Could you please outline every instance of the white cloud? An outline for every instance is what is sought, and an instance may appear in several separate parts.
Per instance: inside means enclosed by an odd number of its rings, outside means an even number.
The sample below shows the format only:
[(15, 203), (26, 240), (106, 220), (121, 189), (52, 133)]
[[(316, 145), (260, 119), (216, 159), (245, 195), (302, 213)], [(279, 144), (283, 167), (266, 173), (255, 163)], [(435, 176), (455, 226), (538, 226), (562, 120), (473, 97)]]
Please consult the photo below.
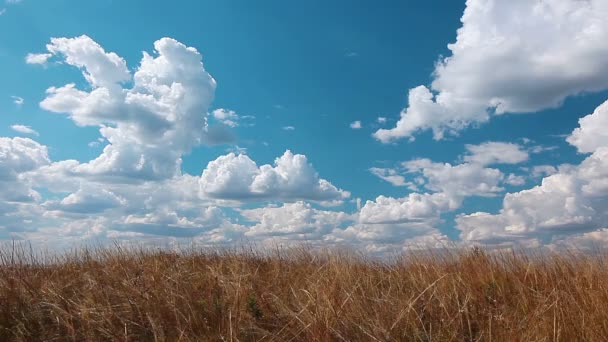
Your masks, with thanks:
[(322, 201), (339, 200), (349, 197), (349, 193), (339, 189), (324, 179), (319, 178), (317, 173), (304, 155), (294, 154), (290, 151), (286, 151), (283, 155), (275, 160), (275, 166), (267, 165), (257, 166), (255, 162), (245, 155), (236, 155), (232, 153), (219, 157), (208, 164), (201, 176), (200, 187), (202, 193), (213, 198), (248, 200), (276, 199), (289, 200), (309, 200)]
[(465, 162), (474, 163), (482, 165), (503, 164), (515, 164), (527, 161), (529, 157), (528, 153), (522, 149), (522, 147), (516, 144), (500, 142), (487, 142), (477, 145), (472, 145), (470, 144), (464, 145), (469, 153), (463, 157)]
[(577, 148), (580, 153), (589, 153), (594, 151), (601, 146), (608, 146), (608, 100), (595, 109), (595, 111), (591, 114), (579, 119), (579, 127), (575, 129), (567, 139), (569, 143)]
[(288, 131), (294, 131), (295, 129), (295, 127), (293, 126), (286, 126), (282, 127), (283, 130)]
[[(212, 111), (212, 115), (214, 119), (225, 125), (233, 128), (241, 125), (241, 120), (250, 120), (256, 117), (249, 115), (242, 116), (238, 115), (235, 111), (227, 109), (219, 108)], [(247, 123), (248, 126), (252, 125), (251, 123)]]
[(9, 4), (17, 4), (22, 2), (22, 0), (6, 0), (6, 3)]
[(17, 132), (24, 134), (28, 134), (32, 135), (39, 136), (39, 133), (30, 127), (28, 126), (16, 124), (11, 126), (11, 129)]
[(505, 183), (510, 184), (508, 185), (519, 186), (523, 185), (527, 182), (526, 181), (525, 177), (518, 175), (513, 174), (509, 174), (507, 178), (505, 179)]
[(385, 117), (378, 117), (377, 120), (378, 123), (381, 124), (385, 124), (387, 122), (387, 118)]
[(381, 168), (373, 167), (368, 170), (373, 174), (383, 180), (388, 182), (395, 186), (407, 186), (411, 184), (406, 181), (404, 176), (400, 175), (397, 170), (389, 168)]
[[(74, 84), (48, 88), (46, 97), (40, 104), (42, 108), (53, 112), (66, 113), (79, 125), (101, 126), (100, 133), (109, 143), (98, 158), (74, 168), (74, 173), (96, 177), (110, 177), (126, 179), (160, 179), (180, 174), (181, 156), (193, 147), (210, 140), (225, 139), (225, 134), (218, 134), (206, 125), (206, 112), (213, 98), (216, 84), (214, 80), (205, 70), (201, 61), (201, 56), (196, 49), (184, 45), (170, 38), (163, 38), (154, 43), (156, 57), (144, 52), (140, 65), (132, 76), (127, 68), (125, 60), (112, 52), (106, 52), (102, 47), (87, 36), (81, 36), (76, 38), (53, 38), (47, 48), (52, 54), (62, 56), (67, 64), (80, 68), (92, 89), (90, 92), (77, 89)], [(123, 88), (122, 83), (133, 79), (132, 88)]]
[(17, 202), (30, 202), (39, 198), (38, 193), (33, 190), (28, 182), (22, 177), (24, 173), (35, 170), (50, 163), (46, 146), (41, 145), (31, 139), (18, 137), (12, 138), (0, 137), (0, 189), (0, 206), (3, 200)]
[(491, 197), (504, 190), (499, 184), (503, 181), (504, 175), (498, 169), (486, 168), (478, 164), (467, 163), (455, 165), (448, 163), (437, 163), (427, 159), (417, 159), (403, 163), (404, 167), (411, 173), (417, 173), (424, 177), (424, 187), (429, 190), (447, 194), (453, 202), (460, 203), (464, 197), (477, 196)]
[(548, 176), (554, 174), (558, 172), (556, 168), (554, 166), (548, 165), (537, 165), (532, 168), (532, 173), (531, 173), (533, 177), (541, 177)]
[(411, 193), (406, 197), (397, 199), (390, 197), (380, 196), (374, 201), (367, 201), (360, 211), (359, 218), (359, 223), (376, 224), (402, 223), (409, 222), (420, 222), (430, 220), (438, 220), (441, 213), (455, 208), (451, 206), (451, 201), (446, 194), (442, 193), (427, 194)]
[(45, 207), (50, 210), (59, 210), (71, 213), (90, 214), (103, 212), (109, 209), (120, 207), (126, 204), (126, 200), (120, 197), (108, 190), (101, 188), (96, 188), (89, 186), (82, 186), (78, 191), (67, 196), (60, 201), (51, 201), (44, 204)]
[(350, 128), (353, 129), (361, 129), (362, 127), (361, 121), (355, 121), (351, 123), (350, 124)]
[(546, 239), (559, 235), (570, 234), (574, 232), (583, 233), (603, 228), (608, 220), (608, 142), (601, 137), (601, 132), (589, 127), (598, 119), (598, 115), (604, 115), (602, 110), (598, 110), (579, 121), (580, 125), (567, 140), (582, 151), (594, 151), (579, 165), (561, 165), (558, 171), (544, 166), (537, 171), (552, 174), (544, 178), (541, 184), (530, 189), (507, 194), (504, 199), (502, 208), (498, 214), (491, 214), (482, 212), (458, 216), (457, 221), (458, 228), (462, 231), (461, 237), (466, 240), (493, 242), (503, 240), (514, 240), (540, 236)]
[(608, 3), (603, 0), (504, 1), (486, 0), (468, 0), (462, 19), (462, 27), (458, 29), (456, 42), (448, 45), (452, 55), (437, 62), (433, 75), (431, 89), (421, 85), (409, 91), (409, 106), (402, 111), (400, 119), (393, 129), (379, 129), (373, 136), (385, 143), (405, 137), (412, 138), (418, 131), (432, 129), (435, 139), (441, 139), (447, 134), (454, 134), (473, 123), (487, 122), (492, 114), (533, 112), (559, 106), (566, 97), (586, 92), (600, 91), (608, 88), (608, 46), (603, 42), (608, 34)]
[(24, 103), (24, 99), (22, 97), (16, 96), (11, 96), (12, 100), (13, 98), (13, 103), (18, 106), (22, 106)]
[(25, 58), (25, 62), (28, 64), (39, 64), (43, 65), (47, 63), (49, 59), (49, 58), (53, 57), (51, 53), (28, 53)]
[(293, 240), (318, 240), (322, 239), (334, 229), (350, 219), (350, 215), (343, 212), (319, 210), (313, 208), (310, 204), (300, 201), (292, 203), (286, 203), (279, 207), (267, 207), (240, 211), (241, 215), (248, 220), (255, 223), (245, 232), (245, 236), (252, 237), (283, 237)]

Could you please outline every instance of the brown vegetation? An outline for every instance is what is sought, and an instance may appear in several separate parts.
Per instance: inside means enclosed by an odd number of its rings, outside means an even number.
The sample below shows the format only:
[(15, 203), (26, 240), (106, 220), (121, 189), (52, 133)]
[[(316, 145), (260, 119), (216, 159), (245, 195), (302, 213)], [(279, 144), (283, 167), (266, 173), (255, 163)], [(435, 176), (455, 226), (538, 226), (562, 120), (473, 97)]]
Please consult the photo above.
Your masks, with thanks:
[(124, 250), (117, 247), (109, 249), (83, 250), (58, 257), (37, 257), (18, 249), (6, 249), (0, 253), (0, 340), (126, 340), (296, 341), (573, 341), (577, 340), (608, 341), (608, 268), (602, 255), (531, 255), (523, 253), (485, 253), (479, 249), (405, 255), (388, 261), (371, 259), (345, 252), (312, 252), (305, 249), (278, 250), (264, 255), (250, 251), (229, 252), (191, 251), (178, 253), (156, 250)]

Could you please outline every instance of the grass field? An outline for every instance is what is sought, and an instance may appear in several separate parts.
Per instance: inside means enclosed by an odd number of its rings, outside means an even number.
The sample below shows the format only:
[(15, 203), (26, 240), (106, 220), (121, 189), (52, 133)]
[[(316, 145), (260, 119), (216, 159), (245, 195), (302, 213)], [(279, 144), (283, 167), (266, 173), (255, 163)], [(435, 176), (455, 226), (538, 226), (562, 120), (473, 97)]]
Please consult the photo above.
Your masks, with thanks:
[(252, 250), (226, 251), (184, 251), (179, 253), (157, 250), (126, 250), (118, 247), (76, 251), (59, 256), (38, 256), (23, 246), (3, 249), (0, 256), (0, 340), (47, 340), (186, 341), (199, 340), (222, 341), (598, 341), (608, 341), (608, 268), (602, 255), (531, 255), (527, 253), (487, 253), (480, 249), (408, 254), (382, 261), (368, 258), (349, 252), (313, 252), (305, 248), (286, 249), (260, 254)]

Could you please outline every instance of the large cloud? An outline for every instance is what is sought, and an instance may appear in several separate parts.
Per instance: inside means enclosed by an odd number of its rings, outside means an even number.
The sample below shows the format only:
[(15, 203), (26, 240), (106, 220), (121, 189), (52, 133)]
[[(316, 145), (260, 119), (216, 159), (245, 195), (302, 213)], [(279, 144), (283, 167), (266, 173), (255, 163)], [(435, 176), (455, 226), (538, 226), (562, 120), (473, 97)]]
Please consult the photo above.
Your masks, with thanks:
[(18, 202), (28, 202), (39, 198), (39, 194), (31, 188), (29, 183), (22, 176), (23, 173), (35, 170), (50, 163), (47, 147), (40, 144), (28, 138), (22, 138), (18, 137), (12, 138), (0, 137), (0, 187), (3, 189), (0, 192), (0, 200), (4, 200)]
[(225, 199), (252, 200), (279, 199), (290, 201), (297, 200), (331, 201), (344, 199), (349, 197), (349, 193), (337, 188), (326, 180), (321, 178), (304, 155), (294, 154), (288, 150), (280, 157), (275, 160), (275, 166), (267, 165), (258, 166), (247, 155), (230, 153), (210, 162), (203, 172), (200, 181), (200, 189), (203, 194), (214, 198)]
[(468, 144), (465, 146), (468, 152), (469, 153), (463, 157), (466, 162), (475, 163), (481, 165), (504, 164), (515, 164), (527, 161), (529, 157), (528, 151), (523, 150), (521, 146), (513, 143), (497, 142), (487, 142), (477, 145)]
[(603, 122), (608, 114), (605, 110), (606, 102), (593, 113), (580, 120), (581, 125), (566, 139), (581, 151), (594, 151), (579, 165), (563, 165), (558, 172), (544, 178), (539, 186), (518, 192), (506, 194), (502, 208), (498, 214), (492, 214), (481, 212), (457, 217), (458, 228), (462, 231), (461, 237), (466, 240), (491, 242), (518, 238), (541, 237), (546, 239), (569, 233), (582, 233), (605, 227), (608, 217), (608, 143), (603, 137), (603, 130), (594, 129), (593, 122)]
[(268, 207), (246, 210), (240, 212), (243, 217), (256, 223), (250, 227), (244, 235), (248, 237), (281, 237), (293, 240), (321, 240), (335, 228), (350, 220), (350, 215), (343, 212), (319, 210), (314, 208), (309, 204), (301, 201), (291, 203), (286, 203), (279, 207)]
[[(140, 64), (132, 76), (128, 70), (125, 61), (115, 53), (109, 53), (86, 35), (75, 38), (53, 38), (46, 48), (51, 54), (63, 57), (66, 63), (80, 68), (92, 91), (78, 90), (74, 84), (48, 88), (47, 96), (40, 104), (42, 108), (55, 112), (66, 113), (79, 125), (101, 126), (100, 133), (109, 143), (98, 158), (76, 167), (72, 171), (78, 174), (105, 177), (144, 179), (159, 179), (171, 177), (180, 174), (181, 156), (195, 146), (205, 141), (207, 125), (206, 118), (208, 107), (213, 99), (216, 84), (214, 80), (204, 69), (200, 52), (171, 38), (162, 38), (154, 43), (155, 57), (145, 52)], [(123, 83), (132, 80), (131, 88), (124, 88)]]
[(566, 97), (586, 92), (608, 89), (608, 46), (604, 42), (608, 32), (608, 2), (601, 0), (554, 0), (540, 1), (518, 0), (510, 1), (488, 0), (468, 0), (455, 43), (447, 45), (452, 55), (436, 63), (432, 87), (420, 86), (409, 90), (409, 106), (402, 111), (400, 120), (393, 129), (379, 129), (374, 135), (379, 140), (386, 143), (400, 138), (411, 137), (418, 131), (429, 129), (433, 130), (435, 139), (440, 139), (447, 133), (455, 133), (475, 122), (486, 122), (492, 114), (533, 112), (558, 106)]
[(608, 146), (608, 100), (601, 105), (595, 109), (594, 113), (591, 114), (584, 117), (579, 120), (579, 127), (575, 129), (567, 139), (569, 143), (577, 148), (580, 153), (590, 153), (602, 146)]

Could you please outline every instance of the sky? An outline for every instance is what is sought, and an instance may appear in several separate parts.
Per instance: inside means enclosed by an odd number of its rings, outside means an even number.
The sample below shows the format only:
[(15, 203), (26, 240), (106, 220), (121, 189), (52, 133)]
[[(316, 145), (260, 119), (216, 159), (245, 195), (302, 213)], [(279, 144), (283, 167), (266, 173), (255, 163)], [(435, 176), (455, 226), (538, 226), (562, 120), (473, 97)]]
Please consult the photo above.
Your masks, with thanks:
[(140, 1), (0, 0), (0, 240), (21, 240), (52, 249), (111, 242), (161, 245), (188, 243), (209, 246), (304, 244), (330, 248), (344, 246), (376, 255), (418, 248), (481, 245), (496, 248), (594, 248), (608, 244), (608, 42), (608, 2), (601, 0), (520, 0), (416, 1), (388, 0), (377, 2), (347, 0), (292, 2), (273, 0)]

